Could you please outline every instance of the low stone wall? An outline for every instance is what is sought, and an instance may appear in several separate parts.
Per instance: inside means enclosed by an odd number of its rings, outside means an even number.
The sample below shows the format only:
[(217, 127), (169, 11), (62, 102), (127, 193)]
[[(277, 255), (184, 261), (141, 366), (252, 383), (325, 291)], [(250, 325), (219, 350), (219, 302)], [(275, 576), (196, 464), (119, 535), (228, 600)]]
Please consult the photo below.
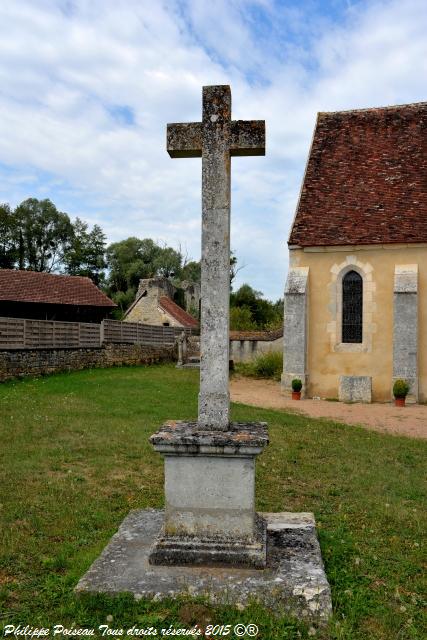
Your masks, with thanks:
[(252, 360), (261, 354), (274, 351), (279, 352), (283, 352), (283, 329), (272, 331), (230, 331), (230, 358), (237, 362), (247, 362)]
[(175, 347), (159, 347), (131, 344), (108, 344), (99, 348), (18, 350), (0, 351), (0, 382), (15, 378), (44, 375), (64, 371), (78, 370), (95, 367), (103, 368), (113, 366), (150, 364), (175, 360)]

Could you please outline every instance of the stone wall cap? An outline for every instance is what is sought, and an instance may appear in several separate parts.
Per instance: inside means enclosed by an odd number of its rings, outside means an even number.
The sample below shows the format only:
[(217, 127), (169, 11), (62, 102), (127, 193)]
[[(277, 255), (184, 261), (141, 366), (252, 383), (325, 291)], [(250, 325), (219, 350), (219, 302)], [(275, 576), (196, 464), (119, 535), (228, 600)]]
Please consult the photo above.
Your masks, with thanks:
[(269, 442), (267, 426), (266, 422), (230, 423), (228, 431), (201, 429), (197, 422), (174, 421), (168, 421), (154, 434), (150, 437), (150, 441), (156, 450), (167, 452), (179, 451), (210, 454), (210, 452), (216, 454), (222, 452), (226, 455), (231, 455), (236, 452), (257, 455)]
[(417, 293), (418, 287), (418, 264), (409, 264), (407, 265), (395, 265), (394, 290), (395, 293)]
[(293, 267), (289, 269), (289, 270), (285, 288), (285, 294), (303, 294), (306, 292), (309, 272), (309, 267)]

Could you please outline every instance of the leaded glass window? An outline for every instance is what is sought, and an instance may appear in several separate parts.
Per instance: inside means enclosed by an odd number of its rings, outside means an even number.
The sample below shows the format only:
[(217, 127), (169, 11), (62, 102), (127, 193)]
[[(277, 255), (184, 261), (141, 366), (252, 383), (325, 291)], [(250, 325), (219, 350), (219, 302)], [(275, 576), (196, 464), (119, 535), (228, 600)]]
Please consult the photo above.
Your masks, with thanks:
[(361, 276), (355, 271), (350, 271), (344, 277), (342, 283), (342, 343), (362, 343), (362, 327), (363, 305), (363, 281)]

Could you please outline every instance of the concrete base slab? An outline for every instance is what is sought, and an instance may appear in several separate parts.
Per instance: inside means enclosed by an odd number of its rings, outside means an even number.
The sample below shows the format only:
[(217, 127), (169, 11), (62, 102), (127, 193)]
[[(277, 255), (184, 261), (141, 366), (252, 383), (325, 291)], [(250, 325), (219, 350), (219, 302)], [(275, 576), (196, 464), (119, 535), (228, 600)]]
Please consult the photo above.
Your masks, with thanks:
[(212, 602), (247, 605), (248, 601), (254, 599), (276, 611), (286, 611), (292, 615), (319, 623), (327, 621), (332, 611), (330, 588), (325, 573), (315, 527), (314, 515), (310, 513), (260, 513), (267, 523), (267, 564), (265, 569), (195, 566), (157, 566), (149, 564), (149, 553), (163, 526), (164, 514), (162, 510), (135, 510), (129, 514), (100, 556), (81, 579), (75, 589), (76, 593), (133, 593), (136, 599), (144, 597), (158, 599), (180, 595), (207, 596)]

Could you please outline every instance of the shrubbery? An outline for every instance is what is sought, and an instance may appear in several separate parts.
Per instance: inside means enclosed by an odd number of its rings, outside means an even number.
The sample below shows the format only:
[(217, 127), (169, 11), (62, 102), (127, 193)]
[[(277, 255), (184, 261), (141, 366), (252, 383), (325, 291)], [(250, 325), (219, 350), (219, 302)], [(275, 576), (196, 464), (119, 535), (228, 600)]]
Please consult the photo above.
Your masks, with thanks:
[(394, 382), (393, 389), (393, 393), (395, 398), (405, 398), (409, 392), (410, 386), (405, 380), (399, 379)]
[(236, 372), (246, 376), (269, 379), (280, 380), (283, 367), (283, 356), (281, 352), (270, 351), (256, 357), (253, 361), (244, 363), (237, 363), (235, 368)]

